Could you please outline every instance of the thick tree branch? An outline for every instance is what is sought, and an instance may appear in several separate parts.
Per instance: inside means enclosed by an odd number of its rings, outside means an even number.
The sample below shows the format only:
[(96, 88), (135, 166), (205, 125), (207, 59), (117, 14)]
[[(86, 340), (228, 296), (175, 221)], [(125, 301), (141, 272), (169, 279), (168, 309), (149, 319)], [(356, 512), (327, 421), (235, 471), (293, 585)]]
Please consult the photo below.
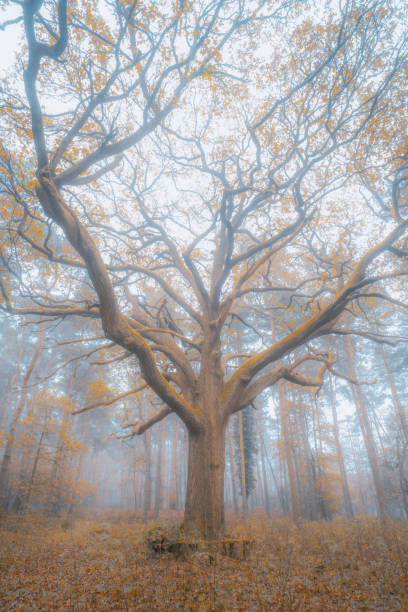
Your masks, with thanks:
[(361, 287), (365, 271), (370, 264), (391, 245), (403, 235), (408, 225), (408, 219), (398, 225), (378, 244), (373, 247), (359, 260), (344, 287), (339, 290), (331, 301), (322, 310), (300, 325), (292, 332), (270, 347), (258, 354), (253, 356), (242, 364), (225, 384), (223, 392), (224, 402), (229, 405), (229, 410), (233, 410), (243, 390), (253, 377), (267, 365), (280, 359), (301, 345), (307, 340), (330, 332), (329, 325), (333, 323), (344, 310), (349, 302), (353, 298), (353, 294), (357, 287)]
[[(324, 374), (327, 369), (331, 369), (334, 357), (330, 351), (326, 356), (321, 356), (313, 354), (308, 354), (304, 355), (298, 359), (292, 364), (279, 367), (257, 378), (248, 385), (241, 396), (240, 400), (236, 406), (231, 406), (233, 412), (240, 410), (252, 402), (265, 389), (273, 386), (278, 380), (285, 379), (293, 383), (301, 386), (322, 387)], [(295, 371), (301, 364), (308, 361), (314, 361), (323, 362), (317, 373), (314, 377), (307, 376)]]

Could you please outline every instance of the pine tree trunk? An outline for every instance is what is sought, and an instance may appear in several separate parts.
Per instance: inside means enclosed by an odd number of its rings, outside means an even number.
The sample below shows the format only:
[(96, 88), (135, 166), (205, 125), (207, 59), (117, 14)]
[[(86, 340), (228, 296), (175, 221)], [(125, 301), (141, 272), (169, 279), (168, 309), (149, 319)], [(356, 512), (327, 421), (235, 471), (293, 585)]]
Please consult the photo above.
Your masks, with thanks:
[(283, 384), (280, 380), (277, 384), (279, 396), (279, 411), (281, 426), (281, 433), (283, 440), (285, 458), (288, 472), (291, 501), (292, 520), (297, 521), (300, 519), (300, 508), (298, 491), (295, 468), (289, 431), (288, 412), (287, 404)]
[(238, 506), (236, 484), (235, 467), (233, 453), (232, 443), (231, 436), (231, 432), (230, 427), (227, 432), (228, 449), (230, 466), (231, 483), (232, 497), (234, 511), (237, 515), (238, 511)]
[(189, 432), (188, 463), (187, 485), (184, 524), (186, 530), (207, 540), (217, 539), (222, 536), (224, 529), (224, 481), (225, 459), (225, 425), (208, 422), (200, 428), (199, 433)]
[(347, 475), (345, 467), (343, 451), (340, 440), (337, 413), (333, 388), (332, 379), (329, 377), (330, 400), (332, 412), (333, 422), (334, 439), (335, 443), (337, 458), (341, 480), (344, 504), (344, 508), (347, 516), (351, 518), (354, 516), (350, 492), (348, 484)]
[[(377, 454), (376, 446), (368, 413), (360, 385), (351, 384), (351, 388), (356, 408), (362, 434), (368, 457), (373, 479), (377, 502), (378, 516), (382, 519), (387, 517), (384, 487)], [(348, 369), (350, 377), (356, 380), (357, 378), (354, 362), (354, 350), (351, 338), (348, 335), (345, 342), (346, 346), (346, 357)]]
[(244, 443), (243, 422), (243, 414), (242, 410), (238, 413), (239, 437), (240, 459), (241, 486), (241, 490), (243, 507), (243, 514), (245, 517), (248, 513), (247, 491), (246, 478), (245, 453)]
[(352, 432), (350, 431), (350, 427), (348, 424), (348, 443), (350, 448), (358, 483), (356, 487), (359, 494), (360, 502), (360, 513), (366, 512), (367, 504), (366, 487), (362, 477), (361, 462), (361, 456), (360, 449), (355, 446), (353, 439)]
[(151, 432), (149, 429), (144, 435), (145, 459), (144, 484), (143, 507), (143, 519), (145, 520), (148, 518), (151, 507)]
[(159, 430), (158, 450), (156, 467), (155, 482), (155, 496), (154, 501), (153, 516), (154, 520), (157, 520), (162, 502), (162, 462), (163, 452), (164, 438), (165, 430), (162, 422), (159, 427), (160, 431)]
[(408, 478), (405, 472), (404, 467), (404, 457), (407, 449), (405, 448), (401, 454), (400, 444), (398, 440), (396, 449), (398, 462), (398, 468), (400, 489), (401, 491), (402, 505), (405, 515), (408, 520)]
[(263, 434), (262, 423), (262, 416), (260, 411), (258, 411), (258, 416), (257, 420), (258, 428), (258, 435), (260, 443), (260, 452), (261, 470), (263, 486), (264, 504), (265, 510), (269, 517), (271, 513), (271, 507), (269, 491), (268, 482), (266, 474), (265, 457), (265, 447)]
[(408, 446), (408, 425), (406, 415), (403, 407), (399, 399), (396, 387), (394, 378), (392, 374), (388, 359), (386, 355), (385, 350), (383, 346), (381, 346), (382, 353), (383, 359), (387, 374), (390, 385), (393, 401), (397, 416), (401, 426), (405, 441)]
[(173, 432), (172, 455), (172, 463), (170, 485), (170, 494), (169, 507), (174, 510), (178, 508), (179, 504), (178, 495), (178, 428), (178, 421), (175, 417), (173, 420)]
[(313, 451), (310, 444), (306, 416), (305, 411), (298, 416), (298, 422), (301, 432), (301, 439), (298, 440), (298, 448), (303, 449), (304, 461), (304, 478), (302, 479), (304, 482), (304, 491), (303, 514), (310, 520), (318, 520), (317, 495), (315, 473), (315, 468)]

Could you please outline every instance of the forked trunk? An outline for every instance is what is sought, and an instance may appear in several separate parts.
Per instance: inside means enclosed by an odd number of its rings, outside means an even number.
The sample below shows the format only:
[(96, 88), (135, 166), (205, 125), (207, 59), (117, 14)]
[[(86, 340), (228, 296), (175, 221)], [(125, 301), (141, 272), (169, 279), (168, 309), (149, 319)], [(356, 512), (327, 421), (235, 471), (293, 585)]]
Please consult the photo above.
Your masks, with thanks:
[(225, 425), (213, 423), (208, 423), (201, 428), (199, 433), (189, 433), (188, 470), (184, 523), (186, 530), (197, 536), (206, 540), (218, 539), (222, 536), (224, 528), (224, 483), (225, 461)]

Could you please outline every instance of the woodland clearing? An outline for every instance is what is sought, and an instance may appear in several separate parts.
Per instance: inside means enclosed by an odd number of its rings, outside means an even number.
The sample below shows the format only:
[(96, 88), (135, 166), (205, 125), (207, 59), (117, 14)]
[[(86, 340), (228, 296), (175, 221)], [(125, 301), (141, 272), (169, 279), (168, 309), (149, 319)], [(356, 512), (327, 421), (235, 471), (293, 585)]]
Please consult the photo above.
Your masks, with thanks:
[(201, 610), (205, 611), (320, 610), (406, 610), (408, 603), (408, 522), (383, 522), (363, 517), (350, 522), (340, 518), (332, 522), (316, 522), (297, 525), (284, 519), (270, 520), (260, 514), (245, 522), (229, 521), (229, 530), (236, 537), (250, 537), (256, 540), (250, 558), (239, 560), (219, 554), (194, 553), (187, 558), (176, 558), (171, 554), (154, 555), (146, 551), (146, 534), (152, 523), (144, 523), (131, 517), (105, 513), (101, 518), (92, 520), (83, 518), (73, 521), (30, 517), (3, 519), (0, 529), (0, 609), (10, 611), (43, 610), (93, 610), (97, 611), (140, 610)]

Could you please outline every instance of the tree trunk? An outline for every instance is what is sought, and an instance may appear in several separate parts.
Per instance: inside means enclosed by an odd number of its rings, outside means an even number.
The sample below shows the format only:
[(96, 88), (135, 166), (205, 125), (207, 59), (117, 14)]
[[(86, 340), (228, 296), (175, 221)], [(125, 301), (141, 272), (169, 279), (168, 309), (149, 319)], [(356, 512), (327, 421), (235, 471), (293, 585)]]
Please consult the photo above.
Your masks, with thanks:
[(243, 515), (247, 516), (248, 512), (247, 491), (246, 477), (245, 454), (244, 442), (243, 421), (243, 415), (242, 410), (238, 413), (239, 437), (240, 459), (241, 485), (241, 490), (243, 509)]
[(89, 428), (90, 418), (90, 412), (88, 412), (86, 417), (81, 425), (81, 436), (82, 448), (80, 448), (79, 455), (77, 462), (75, 474), (73, 478), (73, 487), (71, 499), (68, 509), (68, 514), (72, 515), (76, 504), (79, 497), (77, 491), (79, 480), (82, 472), (83, 462), (85, 456), (87, 452), (87, 444)]
[(351, 451), (351, 455), (353, 460), (357, 483), (356, 488), (359, 494), (360, 502), (360, 507), (359, 512), (362, 513), (367, 511), (368, 503), (367, 504), (366, 486), (363, 480), (361, 466), (361, 456), (360, 447), (356, 448), (353, 438), (352, 432), (350, 428), (350, 424), (347, 425), (348, 437), (348, 444)]
[(197, 433), (189, 432), (188, 464), (187, 485), (184, 523), (186, 530), (207, 540), (217, 539), (222, 536), (224, 528), (224, 481), (225, 459), (225, 425), (208, 422)]
[(27, 490), (24, 496), (22, 503), (22, 512), (24, 512), (30, 503), (33, 487), (41, 452), (42, 447), (42, 443), (45, 433), (46, 432), (42, 431), (40, 437), (37, 447), (35, 457)]
[(406, 474), (404, 470), (404, 457), (406, 453), (406, 447), (401, 453), (399, 440), (396, 448), (398, 463), (398, 469), (402, 502), (403, 510), (404, 508), (405, 518), (408, 518), (408, 479)]
[(15, 433), (18, 422), (25, 406), (28, 389), (28, 384), (41, 351), (43, 341), (44, 331), (43, 323), (41, 324), (39, 336), (33, 356), (24, 376), (19, 402), (15, 409), (11, 422), (3, 458), (0, 470), (0, 503), (7, 509), (9, 498), (9, 470), (13, 451), (15, 444)]
[(14, 389), (20, 373), (21, 365), (21, 360), (23, 351), (24, 337), (24, 330), (23, 330), (20, 341), (18, 357), (16, 367), (12, 378), (9, 384), (8, 389), (6, 389), (2, 398), (3, 411), (0, 423), (0, 432), (4, 432), (6, 427), (7, 422), (8, 410), (11, 403), (15, 394)]
[(396, 412), (405, 440), (405, 441), (408, 446), (408, 425), (406, 415), (403, 407), (400, 401), (397, 391), (393, 374), (392, 373), (390, 365), (383, 346), (381, 344), (382, 355), (388, 378), (392, 395), (394, 405)]
[(281, 434), (283, 439), (284, 449), (284, 453), (288, 472), (291, 501), (292, 520), (297, 521), (300, 519), (301, 515), (295, 468), (292, 450), (292, 444), (290, 438), (288, 416), (288, 407), (284, 389), (284, 383), (282, 381), (278, 381), (279, 407), (279, 412), (281, 427)]
[(338, 421), (333, 386), (331, 376), (329, 379), (329, 386), (330, 394), (329, 392), (333, 421), (333, 428), (337, 459), (341, 480), (344, 504), (344, 508), (347, 516), (351, 518), (354, 516), (350, 492), (348, 484), (346, 468), (345, 467), (343, 451), (342, 446), (340, 441)]
[(238, 506), (236, 486), (235, 466), (234, 461), (232, 444), (231, 435), (231, 431), (229, 427), (227, 434), (228, 448), (230, 467), (231, 485), (231, 489), (233, 505), (234, 510), (235, 514), (238, 514)]
[(155, 480), (155, 495), (154, 502), (153, 515), (154, 521), (158, 519), (162, 502), (162, 459), (164, 452), (164, 445), (165, 431), (163, 421), (159, 426), (158, 450), (157, 457)]
[[(382, 476), (378, 459), (376, 446), (369, 416), (360, 385), (351, 384), (352, 395), (356, 406), (357, 414), (372, 473), (377, 502), (378, 515), (380, 519), (384, 519), (387, 515), (384, 489)], [(345, 340), (346, 346), (346, 357), (349, 376), (356, 381), (357, 377), (354, 362), (354, 347), (351, 339), (348, 335)]]
[[(314, 444), (314, 453), (310, 444), (309, 437), (309, 433), (306, 414), (305, 410), (301, 409), (298, 415), (298, 419), (301, 432), (302, 440), (298, 442), (298, 448), (303, 450), (305, 465), (305, 476), (304, 480), (306, 485), (304, 515), (310, 520), (317, 520), (320, 518), (318, 504), (318, 494), (316, 478), (316, 450), (317, 446), (314, 414), (312, 411), (312, 421)], [(307, 485), (306, 483), (307, 476)]]
[(262, 423), (262, 415), (260, 410), (258, 410), (258, 416), (257, 420), (258, 430), (258, 435), (260, 443), (260, 454), (261, 468), (263, 488), (264, 504), (265, 510), (269, 517), (271, 514), (271, 505), (269, 491), (268, 482), (266, 474), (265, 457), (265, 448), (263, 432)]
[(149, 515), (151, 507), (151, 432), (149, 429), (144, 435), (145, 460), (144, 481), (143, 508), (143, 519), (146, 520)]
[[(47, 510), (49, 514), (57, 514), (60, 508), (61, 502), (61, 487), (59, 486), (58, 479), (64, 459), (64, 449), (66, 440), (65, 438), (66, 430), (71, 420), (70, 409), (64, 405), (62, 413), (62, 421), (57, 443), (52, 463), (52, 468), (51, 475), (49, 479), (49, 487), (50, 493), (46, 504)], [(77, 365), (74, 361), (71, 378), (70, 378), (67, 390), (67, 397), (71, 398), (73, 394), (74, 385), (77, 369)]]
[(174, 510), (178, 509), (179, 505), (178, 492), (178, 435), (179, 431), (178, 420), (174, 416), (172, 425), (173, 429), (172, 452), (172, 463), (170, 483), (170, 491), (169, 508)]

